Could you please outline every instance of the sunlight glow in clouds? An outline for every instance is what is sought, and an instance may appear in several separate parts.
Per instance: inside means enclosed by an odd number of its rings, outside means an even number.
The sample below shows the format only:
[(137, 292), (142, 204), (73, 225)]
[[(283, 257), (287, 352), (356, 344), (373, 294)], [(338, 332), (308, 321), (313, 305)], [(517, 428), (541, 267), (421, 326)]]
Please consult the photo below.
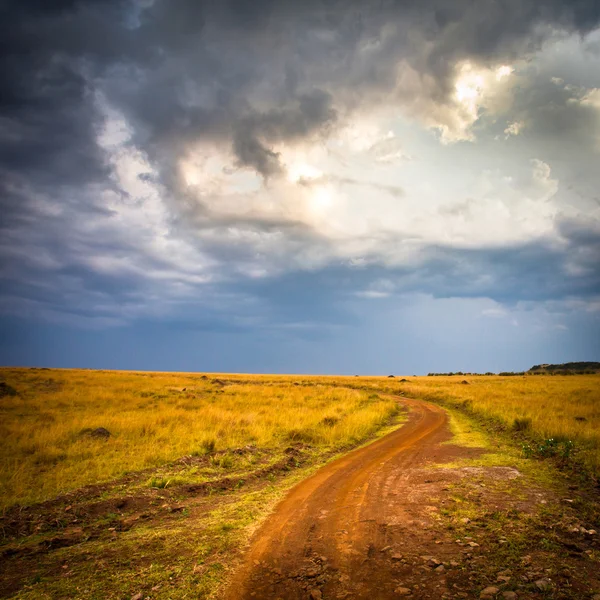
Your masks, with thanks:
[(290, 182), (297, 183), (302, 180), (306, 180), (317, 179), (323, 176), (323, 172), (316, 168), (308, 164), (298, 163), (288, 166), (288, 178)]
[[(457, 76), (454, 86), (455, 90), (454, 97), (459, 107), (456, 117), (458, 124), (457, 139), (463, 139), (474, 140), (473, 136), (469, 129), (478, 119), (482, 108), (488, 106), (495, 95), (505, 89), (507, 80), (514, 71), (513, 66), (503, 65), (496, 68), (483, 68), (475, 66), (471, 62), (467, 61), (457, 66)], [(444, 139), (452, 141), (452, 137), (445, 131)]]

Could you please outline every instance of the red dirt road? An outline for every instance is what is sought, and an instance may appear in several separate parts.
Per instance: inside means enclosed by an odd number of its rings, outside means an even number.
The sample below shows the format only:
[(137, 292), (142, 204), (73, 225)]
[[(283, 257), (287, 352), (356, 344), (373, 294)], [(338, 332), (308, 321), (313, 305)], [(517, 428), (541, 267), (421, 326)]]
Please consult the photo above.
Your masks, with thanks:
[(424, 536), (420, 541), (419, 524), (406, 509), (407, 471), (441, 459), (452, 452), (452, 447), (438, 445), (448, 438), (447, 416), (444, 410), (434, 405), (414, 400), (402, 399), (410, 410), (408, 422), (404, 426), (372, 444), (354, 451), (319, 470), (316, 474), (294, 487), (255, 535), (242, 565), (224, 595), (225, 600), (266, 599), (372, 598), (383, 599), (400, 597), (401, 553), (408, 547), (425, 554), (435, 541)]

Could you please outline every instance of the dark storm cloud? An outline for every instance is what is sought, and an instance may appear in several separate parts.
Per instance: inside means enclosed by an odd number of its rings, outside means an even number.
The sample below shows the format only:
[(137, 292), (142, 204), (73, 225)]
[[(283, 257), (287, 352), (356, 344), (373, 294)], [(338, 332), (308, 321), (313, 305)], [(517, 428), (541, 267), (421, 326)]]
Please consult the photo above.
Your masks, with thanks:
[[(3, 138), (0, 157), (11, 173), (23, 174), (32, 172), (64, 182), (101, 177), (105, 166), (94, 139), (98, 122), (93, 92), (98, 77), (106, 79), (111, 70), (129, 65), (141, 70), (127, 74), (140, 80), (129, 94), (115, 94), (114, 101), (144, 129), (144, 136), (155, 144), (180, 139), (182, 143), (209, 135), (230, 141), (240, 163), (269, 176), (281, 169), (276, 153), (269, 146), (274, 142), (308, 135), (336, 121), (336, 98), (318, 85), (345, 88), (342, 102), (354, 105), (370, 86), (390, 90), (399, 53), (421, 73), (433, 74), (439, 86), (431, 92), (444, 99), (454, 63), (459, 59), (494, 60), (521, 52), (535, 42), (531, 32), (542, 23), (582, 33), (594, 27), (600, 16), (600, 5), (592, 0), (572, 2), (471, 1), (453, 2), (338, 2), (334, 1), (282, 2), (199, 2), (195, 0), (157, 1), (145, 10), (133, 2), (66, 1), (62, 2), (4, 2), (0, 8), (2, 21), (0, 79)], [(267, 81), (267, 106), (250, 106), (242, 97)], [(185, 87), (192, 85), (213, 95), (204, 107), (186, 98)], [(358, 56), (359, 45), (368, 40), (379, 40), (380, 46), (367, 60)], [(389, 39), (379, 39), (385, 22), (399, 23), (398, 32)], [(415, 47), (404, 41), (408, 30), (417, 34)], [(310, 78), (317, 67), (320, 73), (316, 89)], [(423, 55), (423, 41), (433, 43), (433, 50)], [(361, 86), (356, 99), (349, 97), (356, 86)]]
[(273, 109), (261, 114), (254, 112), (245, 117), (234, 126), (233, 143), (233, 148), (241, 166), (251, 167), (264, 176), (268, 177), (283, 172), (283, 167), (280, 162), (278, 154), (274, 152), (264, 145), (260, 137), (271, 143), (284, 140), (292, 140), (305, 137), (316, 131), (323, 131), (327, 125), (335, 120), (336, 113), (332, 106), (332, 98), (330, 94), (317, 89), (309, 93), (299, 95), (292, 106), (283, 109)]
[[(431, 75), (433, 86), (418, 92), (443, 105), (449, 97), (455, 62), (465, 59), (491, 64), (534, 49), (553, 28), (583, 34), (598, 25), (600, 5), (596, 0), (558, 1), (431, 0), (424, 2), (309, 0), (305, 2), (158, 0), (147, 7), (125, 0), (4, 1), (0, 3), (0, 233), (4, 239), (0, 252), (7, 296), (60, 307), (101, 306), (94, 298), (110, 296), (113, 305), (139, 301), (141, 291), (157, 290), (143, 275), (170, 266), (150, 257), (137, 258), (135, 272), (102, 274), (91, 270), (84, 259), (99, 253), (122, 257), (140, 252), (123, 237), (107, 240), (103, 231), (73, 239), (73, 225), (107, 212), (98, 193), (116, 188), (107, 156), (96, 140), (103, 125), (102, 101), (123, 114), (133, 129), (132, 140), (154, 167), (172, 208), (173, 227), (223, 262), (224, 280), (236, 274), (229, 261), (252, 262), (262, 249), (236, 240), (235, 225), (254, 236), (284, 232), (289, 253), (300, 254), (307, 245), (326, 254), (330, 243), (302, 223), (244, 215), (229, 218), (212, 214), (200, 202), (189, 202), (175, 166), (196, 141), (213, 141), (232, 149), (238, 167), (253, 169), (266, 179), (278, 177), (286, 168), (274, 147), (278, 143), (325, 136), (355, 111), (395, 90), (397, 62), (404, 60), (423, 77)], [(398, 290), (426, 290), (433, 293), (563, 297), (566, 293), (550, 269), (566, 257), (536, 247), (495, 253), (446, 251), (444, 260), (432, 254), (418, 273), (412, 268), (398, 274)], [(597, 270), (590, 258), (598, 249), (596, 233), (566, 224), (561, 231), (589, 274), (576, 291), (582, 295), (597, 293)], [(332, 280), (348, 291), (363, 285), (359, 271), (349, 269), (341, 280), (329, 273), (304, 275), (317, 295)], [(401, 188), (345, 178), (343, 185), (368, 185), (401, 197)], [(268, 282), (247, 288), (261, 296), (260, 287), (275, 300), (283, 299)], [(477, 284), (478, 273), (487, 270), (497, 275), (496, 284)], [(182, 214), (201, 230), (187, 232)], [(389, 35), (382, 33), (388, 22), (398, 27)], [(289, 297), (302, 298), (291, 284)], [(537, 282), (523, 291), (523, 280)], [(407, 101), (401, 88), (397, 101)]]

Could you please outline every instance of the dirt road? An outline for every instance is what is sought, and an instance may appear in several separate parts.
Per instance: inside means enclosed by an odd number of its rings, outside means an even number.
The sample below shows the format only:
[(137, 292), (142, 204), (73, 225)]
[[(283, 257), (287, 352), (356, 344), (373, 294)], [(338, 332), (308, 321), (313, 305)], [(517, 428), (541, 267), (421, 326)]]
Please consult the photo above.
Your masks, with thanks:
[[(427, 507), (414, 498), (407, 498), (407, 492), (416, 492), (409, 480), (412, 471), (453, 452), (452, 446), (440, 446), (440, 442), (449, 438), (446, 412), (439, 407), (421, 401), (402, 399), (410, 410), (408, 422), (398, 430), (367, 446), (352, 452), (325, 467), (293, 488), (254, 537), (244, 563), (225, 593), (226, 600), (256, 599), (397, 598), (405, 593), (401, 584), (404, 555), (408, 548), (425, 555), (432, 548), (439, 550), (433, 533), (429, 534), (426, 522), (420, 518)], [(416, 597), (428, 597), (425, 583)], [(440, 581), (434, 577), (432, 584), (440, 588)]]

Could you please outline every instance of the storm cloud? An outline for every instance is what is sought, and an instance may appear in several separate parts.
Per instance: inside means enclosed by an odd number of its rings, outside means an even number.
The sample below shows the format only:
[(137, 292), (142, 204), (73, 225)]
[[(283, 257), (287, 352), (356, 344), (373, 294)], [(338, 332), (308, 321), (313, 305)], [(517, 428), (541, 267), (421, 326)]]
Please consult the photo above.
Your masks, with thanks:
[(0, 2), (0, 270), (3, 282), (0, 309), (6, 317), (89, 326), (121, 326), (145, 320), (180, 319), (192, 327), (248, 331), (307, 323), (341, 327), (370, 312), (375, 302), (412, 297), (486, 299), (512, 309), (530, 302), (594, 315), (600, 294), (600, 55), (600, 4), (593, 0), (452, 0), (347, 0), (272, 1), (120, 0), (7, 1)]

